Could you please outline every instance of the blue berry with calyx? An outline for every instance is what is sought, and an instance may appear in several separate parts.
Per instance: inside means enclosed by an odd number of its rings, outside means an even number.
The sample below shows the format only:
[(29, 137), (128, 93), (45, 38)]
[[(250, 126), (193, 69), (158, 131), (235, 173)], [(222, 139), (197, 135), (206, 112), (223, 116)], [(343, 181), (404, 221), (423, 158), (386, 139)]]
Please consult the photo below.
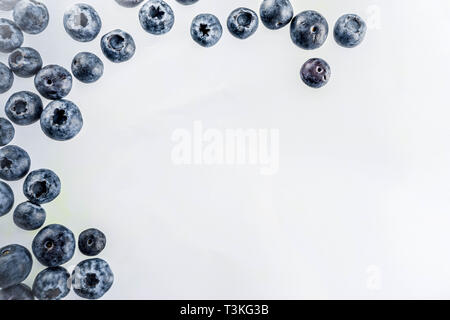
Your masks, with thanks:
[(24, 126), (32, 124), (39, 120), (43, 110), (43, 104), (41, 98), (36, 94), (31, 92), (25, 91), (21, 91), (12, 95), (8, 100), (5, 106), (5, 112), (8, 118), (15, 124)]
[(66, 141), (75, 137), (81, 130), (83, 126), (83, 120), (82, 115), (78, 107), (73, 102), (66, 100), (57, 100), (48, 104), (41, 115), (40, 122), (42, 131), (50, 138), (59, 141)]
[(102, 252), (106, 245), (106, 237), (104, 233), (97, 229), (92, 228), (82, 232), (79, 236), (78, 241), (78, 247), (81, 252), (85, 255), (90, 256), (96, 256)]
[(154, 35), (161, 35), (166, 33), (170, 31), (174, 25), (175, 19), (174, 13), (171, 7), (167, 3), (162, 0), (150, 0), (141, 7), (139, 14), (140, 23), (143, 29), (147, 32)]
[(72, 232), (64, 226), (57, 224), (53, 224), (44, 228), (37, 234), (32, 243), (32, 251), (37, 260), (43, 265), (49, 267), (55, 267), (66, 263), (73, 257), (75, 250), (76, 243), (75, 242), (75, 238)]
[(13, 125), (12, 125), (10, 121), (4, 118), (0, 118), (0, 145), (1, 147), (6, 145), (10, 143), (13, 139), (15, 135), (15, 129)]
[(20, 0), (14, 8), (13, 15), (14, 20), (21, 30), (27, 33), (32, 34), (38, 34), (45, 30), (49, 23), (49, 14), (46, 6), (42, 3), (35, 0)]
[(253, 10), (246, 8), (238, 8), (232, 11), (228, 18), (227, 23), (227, 27), (231, 34), (237, 38), (242, 39), (246, 39), (255, 33), (257, 29), (259, 24), (259, 20), (257, 14)]
[(34, 80), (35, 87), (43, 97), (52, 100), (62, 99), (69, 94), (72, 88), (72, 77), (69, 71), (62, 67), (58, 65), (48, 65), (41, 69), (37, 74)]
[(35, 297), (39, 300), (59, 300), (65, 297), (69, 294), (70, 290), (70, 275), (66, 269), (62, 267), (58, 266), (59, 267), (51, 267), (44, 270), (39, 273), (36, 277), (33, 284), (32, 291)]
[(0, 3), (0, 10), (5, 11), (9, 11), (13, 10), (15, 6), (20, 0), (1, 0)]
[(131, 8), (138, 6), (139, 4), (143, 2), (143, 0), (115, 0), (118, 4), (124, 7)]
[(48, 169), (41, 169), (30, 172), (26, 178), (23, 185), (23, 190), (24, 194), (28, 199), (32, 203), (41, 205), (53, 201), (60, 194), (61, 188), (61, 183), (59, 177), (52, 171)]
[(28, 172), (30, 168), (31, 164), (31, 160), (27, 152), (21, 148), (17, 146), (12, 145), (8, 145), (0, 149), (0, 179), (8, 181), (16, 181), (22, 179)]
[(185, 5), (191, 5), (199, 1), (200, 0), (175, 0), (179, 3)]
[(191, 25), (191, 29), (190, 33), (193, 40), (200, 45), (204, 47), (211, 47), (215, 45), (220, 39), (222, 35), (223, 31), (222, 25), (217, 17), (211, 14), (198, 14), (193, 20)]
[(353, 48), (357, 46), (364, 40), (367, 28), (366, 24), (363, 19), (359, 16), (355, 14), (347, 14), (340, 17), (336, 23), (334, 29), (334, 37), (336, 42), (341, 46), (347, 48)]
[(14, 82), (14, 76), (11, 70), (4, 64), (0, 62), (0, 94), (2, 94), (10, 90)]
[(10, 212), (14, 203), (14, 194), (10, 186), (4, 182), (0, 180), (0, 217), (5, 215)]
[(3, 289), (0, 290), (0, 301), (16, 301), (31, 300), (35, 300), (31, 289), (27, 285), (23, 284), (19, 284)]
[(100, 32), (102, 26), (102, 22), (100, 17), (96, 10), (92, 6), (85, 4), (75, 4), (66, 11), (63, 19), (64, 27), (66, 31), (74, 40), (82, 42), (88, 42), (94, 40)]
[(107, 58), (112, 62), (116, 63), (120, 63), (125, 62), (131, 59), (135, 55), (136, 46), (132, 36), (124, 31), (117, 29), (106, 34), (102, 37), (101, 42), (101, 47), (102, 51)]
[(19, 284), (25, 280), (28, 276), (32, 268), (33, 261), (30, 253), (24, 246), (13, 244), (0, 248), (0, 288), (2, 289), (11, 287)]
[(305, 84), (313, 88), (318, 88), (322, 87), (327, 84), (331, 76), (331, 71), (330, 67), (327, 62), (322, 59), (318, 58), (314, 58), (307, 61), (302, 67), (300, 72), (301, 78)]
[(103, 74), (104, 68), (103, 63), (99, 57), (92, 53), (86, 52), (81, 52), (76, 55), (73, 60), (71, 66), (72, 72), (75, 78), (84, 83), (91, 83), (95, 82), (101, 78)]
[(0, 18), (0, 52), (9, 53), (20, 47), (24, 41), (24, 37), (22, 32), (16, 24), (16, 23), (8, 19)]
[(260, 17), (263, 24), (269, 29), (273, 30), (277, 30), (282, 28), (288, 24), (292, 20), (293, 14), (293, 8), (289, 0), (264, 0), (260, 7)]
[(303, 49), (309, 50), (316, 49), (322, 46), (325, 42), (328, 36), (328, 24), (325, 18), (319, 13), (312, 10), (302, 12), (295, 16), (291, 23), (290, 29), (290, 33), (292, 41), (298, 46)]
[(107, 262), (101, 259), (93, 258), (80, 262), (75, 268), (72, 274), (72, 286), (75, 293), (79, 296), (86, 299), (99, 299), (110, 289), (114, 281), (114, 276)]
[(32, 48), (27, 47), (23, 47), (17, 49), (11, 53), (8, 60), (9, 66), (14, 74), (20, 77), (27, 78), (31, 77), (37, 74), (42, 67), (43, 63), (42, 59), (38, 51)]
[(14, 211), (13, 218), (15, 225), (24, 230), (29, 231), (37, 230), (43, 226), (45, 222), (46, 218), (46, 213), (44, 209), (40, 205), (34, 204), (31, 202), (25, 202), (18, 205)]

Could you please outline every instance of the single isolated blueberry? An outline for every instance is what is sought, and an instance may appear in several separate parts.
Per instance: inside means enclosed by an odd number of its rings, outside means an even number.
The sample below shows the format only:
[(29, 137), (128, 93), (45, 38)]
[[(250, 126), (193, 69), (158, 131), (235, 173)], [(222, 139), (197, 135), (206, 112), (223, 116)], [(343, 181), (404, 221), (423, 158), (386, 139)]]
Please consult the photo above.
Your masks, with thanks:
[(130, 8), (138, 6), (139, 4), (143, 2), (143, 0), (115, 0), (118, 4), (124, 7)]
[(57, 100), (48, 104), (41, 116), (40, 123), (42, 131), (50, 138), (59, 141), (66, 141), (75, 137), (81, 130), (83, 126), (83, 120), (82, 115), (78, 107), (73, 102), (66, 100)]
[(114, 280), (114, 276), (107, 262), (101, 259), (95, 258), (94, 259), (90, 259), (80, 262), (75, 268), (72, 274), (72, 286), (75, 293), (79, 296), (86, 299), (100, 299), (111, 287)]
[(322, 59), (318, 58), (314, 58), (307, 61), (302, 67), (300, 73), (302, 79), (305, 84), (313, 88), (318, 88), (322, 87), (327, 84), (331, 76), (331, 71), (330, 67), (327, 62)]
[(4, 182), (0, 181), (0, 217), (5, 215), (10, 212), (14, 203), (14, 194), (10, 186)]
[(106, 34), (102, 37), (101, 42), (101, 47), (102, 51), (107, 58), (112, 62), (117, 63), (125, 62), (129, 60), (133, 57), (135, 53), (136, 47), (135, 43), (131, 35), (121, 30), (117, 29)]
[(33, 261), (30, 253), (25, 247), (15, 244), (11, 244), (13, 245), (6, 246), (0, 249), (0, 288), (2, 289), (11, 287), (19, 284), (27, 278), (32, 268)]
[(199, 1), (200, 0), (175, 0), (181, 4), (186, 5), (191, 5)]
[(102, 77), (104, 69), (103, 63), (99, 57), (92, 53), (86, 52), (81, 52), (76, 55), (73, 60), (71, 67), (73, 75), (80, 81), (84, 83), (91, 83), (95, 82)]
[(246, 8), (238, 8), (232, 11), (228, 18), (227, 23), (227, 27), (231, 34), (237, 38), (242, 39), (246, 39), (255, 33), (257, 29), (259, 24), (259, 20), (257, 14), (253, 10)]
[(20, 47), (24, 41), (24, 37), (22, 32), (16, 24), (16, 23), (8, 19), (0, 18), (0, 52), (9, 53)]
[(309, 50), (316, 49), (322, 46), (325, 42), (328, 36), (328, 24), (326, 20), (322, 15), (315, 11), (310, 10), (302, 12), (295, 16), (291, 23), (290, 29), (290, 33), (292, 41), (298, 46), (303, 49)]
[(43, 97), (53, 100), (61, 99), (68, 95), (72, 88), (72, 77), (69, 71), (62, 67), (58, 65), (48, 65), (41, 69), (37, 74), (34, 80), (35, 87)]
[(35, 0), (20, 0), (14, 8), (13, 15), (14, 20), (21, 30), (27, 33), (32, 34), (38, 34), (45, 30), (49, 23), (49, 14), (46, 6), (42, 3)]
[(4, 300), (13, 301), (34, 300), (34, 298), (33, 294), (31, 290), (27, 285), (23, 284), (18, 284), (11, 287), (0, 290), (0, 301), (6, 301)]
[(72, 232), (64, 226), (57, 224), (53, 224), (42, 229), (35, 237), (32, 244), (32, 250), (37, 260), (43, 265), (49, 267), (54, 267), (59, 266), (69, 261), (73, 257), (75, 250), (75, 238)]
[(66, 269), (58, 266), (59, 267), (51, 267), (44, 270), (39, 273), (36, 277), (34, 281), (32, 291), (35, 297), (39, 300), (59, 300), (65, 297), (69, 294), (70, 290), (70, 275)]
[(211, 47), (215, 45), (220, 39), (222, 35), (223, 31), (222, 26), (218, 18), (211, 14), (199, 14), (194, 18), (192, 22), (190, 31), (192, 39), (200, 45), (204, 47)]
[(36, 94), (31, 92), (25, 91), (21, 91), (12, 95), (8, 100), (5, 106), (5, 112), (8, 118), (15, 124), (24, 126), (32, 124), (39, 120), (43, 110), (43, 104), (41, 98)]
[(334, 37), (337, 43), (341, 46), (347, 48), (353, 48), (359, 45), (364, 39), (366, 32), (367, 28), (366, 24), (362, 18), (355, 14), (347, 14), (340, 17), (336, 23), (334, 29)]
[(91, 256), (96, 256), (102, 252), (106, 245), (106, 237), (104, 233), (97, 229), (92, 228), (84, 231), (81, 233), (78, 239), (78, 245), (79, 249), (84, 255)]
[(66, 11), (63, 19), (64, 27), (66, 31), (74, 40), (82, 42), (88, 42), (94, 40), (100, 32), (102, 26), (102, 22), (100, 17), (97, 12), (92, 6), (85, 4), (75, 4)]
[(21, 0), (0, 0), (0, 10), (6, 11), (10, 11), (14, 9), (15, 5)]
[(31, 164), (31, 160), (27, 152), (21, 148), (17, 146), (12, 145), (8, 145), (0, 149), (0, 178), (7, 181), (16, 181), (22, 179), (28, 172), (30, 168)]
[(38, 51), (32, 48), (27, 47), (23, 47), (17, 49), (10, 54), (9, 59), (9, 65), (13, 73), (19, 77), (28, 78), (36, 75), (42, 67), (43, 63), (42, 59)]
[(0, 62), (0, 94), (2, 94), (8, 91), (12, 87), (14, 80), (14, 76), (11, 70), (4, 64)]
[(269, 29), (273, 30), (277, 30), (282, 28), (288, 24), (292, 20), (293, 14), (293, 8), (289, 0), (264, 0), (260, 7), (260, 16), (261, 20), (265, 26)]
[(141, 7), (139, 14), (140, 23), (143, 29), (149, 33), (155, 35), (161, 35), (166, 33), (170, 31), (174, 25), (175, 19), (174, 13), (171, 7), (165, 2), (161, 0), (150, 0)]
[(10, 121), (4, 118), (0, 118), (0, 146), (4, 146), (10, 143), (13, 139), (15, 135), (15, 129), (13, 125), (12, 125)]
[(45, 222), (46, 218), (46, 213), (44, 209), (40, 205), (34, 204), (30, 202), (25, 202), (18, 205), (15, 210), (13, 216), (14, 223), (20, 228), (24, 230), (29, 231), (37, 230), (43, 226)]
[(51, 202), (60, 194), (61, 188), (61, 183), (59, 177), (52, 171), (48, 169), (41, 169), (30, 172), (26, 178), (23, 185), (23, 190), (24, 194), (28, 199), (31, 202), (39, 205)]

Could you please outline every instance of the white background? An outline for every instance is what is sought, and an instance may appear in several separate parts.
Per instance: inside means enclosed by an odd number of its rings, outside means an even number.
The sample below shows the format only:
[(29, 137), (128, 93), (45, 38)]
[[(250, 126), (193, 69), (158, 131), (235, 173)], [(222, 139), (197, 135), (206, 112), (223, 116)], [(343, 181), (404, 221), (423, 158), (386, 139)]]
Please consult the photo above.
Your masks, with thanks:
[[(49, 223), (61, 223), (72, 229), (76, 235), (90, 226), (104, 230), (109, 240), (101, 257), (109, 262), (115, 275), (115, 283), (105, 299), (196, 299), (411, 298), (450, 298), (450, 196), (450, 137), (448, 92), (450, 4), (447, 0), (345, 0), (292, 0), (296, 13), (310, 8), (323, 13), (332, 28), (339, 15), (351, 12), (369, 20), (369, 8), (380, 9), (379, 28), (370, 27), (364, 44), (354, 49), (340, 48), (331, 36), (321, 49), (305, 52), (291, 42), (288, 28), (271, 32), (261, 24), (256, 34), (245, 42), (233, 38), (225, 28), (227, 15), (241, 5), (258, 11), (260, 0), (201, 0), (195, 5), (186, 7), (169, 0), (177, 18), (173, 30), (165, 36), (153, 36), (144, 32), (138, 23), (138, 10), (120, 7), (112, 0), (85, 0), (97, 9), (103, 21), (102, 34), (119, 27), (133, 34), (138, 48), (133, 60), (116, 66), (102, 57), (98, 38), (90, 43), (77, 43), (64, 32), (62, 21), (64, 10), (76, 0), (47, 0), (52, 22), (44, 33), (35, 36), (25, 35), (25, 45), (39, 49), (45, 64), (59, 64), (68, 68), (75, 53), (92, 50), (105, 61), (105, 76), (98, 82), (87, 86), (76, 81), (68, 98), (81, 108), (86, 123), (79, 137), (63, 144), (46, 138), (37, 125), (18, 128), (14, 143), (26, 149), (32, 157), (32, 168), (51, 168), (62, 178), (62, 195), (46, 207)], [(175, 166), (171, 161), (172, 133), (179, 128), (191, 129), (197, 119), (207, 128), (272, 128), (280, 130), (280, 169), (277, 175), (263, 177), (255, 166)], [(224, 25), (224, 35), (216, 47), (204, 49), (193, 42), (188, 32), (192, 17), (201, 12), (215, 13)], [(311, 57), (323, 57), (332, 67), (332, 80), (319, 91), (306, 87), (299, 78), (300, 66)], [(21, 231), (12, 223), (12, 213), (0, 219), (0, 246), (16, 242), (29, 247), (36, 232)], [(34, 89), (31, 79), (17, 79), (12, 90), (0, 97), (1, 106), (14, 91)], [(13, 184), (17, 202), (25, 201), (20, 182)], [(78, 253), (66, 267), (70, 269), (84, 258)], [(42, 268), (36, 260), (28, 285)], [(11, 17), (11, 12), (0, 12), (1, 17)], [(7, 55), (0, 54), (0, 60), (7, 63)]]

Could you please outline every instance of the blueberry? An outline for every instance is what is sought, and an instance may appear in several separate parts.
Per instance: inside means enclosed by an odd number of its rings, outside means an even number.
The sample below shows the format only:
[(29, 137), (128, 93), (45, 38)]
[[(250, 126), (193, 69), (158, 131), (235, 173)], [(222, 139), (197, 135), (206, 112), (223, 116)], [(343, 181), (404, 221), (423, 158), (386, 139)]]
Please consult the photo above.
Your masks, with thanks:
[(19, 180), (25, 176), (28, 172), (31, 164), (31, 160), (27, 152), (21, 148), (17, 146), (12, 145), (8, 145), (0, 149), (0, 178), (7, 181), (15, 181)]
[(9, 120), (8, 120), (4, 118), (0, 118), (0, 146), (4, 146), (10, 143), (13, 139), (15, 135), (15, 131), (14, 127)]
[(366, 33), (367, 28), (366, 24), (361, 17), (355, 14), (346, 14), (339, 18), (335, 25), (334, 32), (334, 37), (337, 43), (343, 47), (350, 48), (356, 47), (363, 41)]
[(75, 268), (72, 274), (72, 286), (75, 293), (82, 298), (91, 299), (100, 299), (111, 287), (114, 280), (114, 276), (107, 262), (101, 259), (95, 258), (94, 259), (90, 259), (80, 262)]
[(38, 51), (32, 48), (22, 47), (12, 52), (9, 57), (9, 65), (14, 74), (20, 77), (27, 78), (31, 77), (37, 74), (42, 67), (43, 63), (42, 59)]
[(84, 255), (91, 256), (95, 256), (101, 253), (106, 245), (106, 237), (103, 232), (97, 229), (89, 229), (82, 232), (79, 237), (78, 241), (78, 245), (79, 249)]
[(291, 23), (290, 30), (291, 39), (295, 44), (301, 48), (309, 50), (316, 49), (322, 46), (325, 42), (328, 36), (328, 24), (326, 20), (322, 15), (315, 11), (310, 10), (302, 12), (295, 16)]
[(94, 40), (100, 32), (102, 26), (102, 22), (100, 17), (95, 9), (89, 5), (85, 4), (75, 4), (65, 12), (63, 20), (65, 30), (74, 40), (82, 42), (88, 42)]
[(65, 141), (74, 138), (81, 130), (83, 126), (83, 119), (80, 110), (73, 102), (66, 100), (57, 100), (48, 104), (41, 116), (40, 122), (42, 131), (50, 138), (59, 141)]
[(135, 53), (136, 47), (135, 43), (131, 35), (121, 30), (117, 29), (108, 33), (102, 37), (101, 42), (101, 47), (102, 51), (107, 58), (111, 61), (115, 63), (119, 63), (124, 62), (129, 60), (133, 57)]
[(4, 182), (0, 181), (0, 217), (5, 215), (10, 212), (14, 203), (14, 194), (10, 186)]
[(30, 202), (25, 202), (18, 205), (15, 210), (13, 216), (14, 223), (20, 228), (27, 231), (31, 231), (36, 230), (42, 227), (45, 222), (46, 218), (46, 213), (44, 209), (40, 205), (34, 204)]
[(4, 64), (0, 62), (0, 94), (2, 94), (8, 91), (12, 87), (14, 80), (14, 76), (11, 70)]
[(186, 5), (191, 5), (199, 1), (197, 0), (175, 0), (181, 4)]
[(211, 14), (198, 14), (193, 20), (191, 26), (191, 31), (190, 31), (192, 39), (200, 45), (204, 47), (211, 47), (215, 45), (220, 39), (222, 35), (223, 30), (220, 22), (218, 18)]
[(293, 8), (289, 0), (264, 0), (260, 7), (260, 16), (261, 20), (265, 26), (269, 29), (275, 30), (280, 29), (287, 25), (292, 19), (293, 15)]
[(10, 11), (13, 10), (18, 1), (21, 1), (19, 0), (0, 0), (0, 10), (6, 11)]
[(301, 69), (300, 73), (301, 77), (305, 84), (313, 88), (319, 88), (327, 84), (331, 76), (331, 70), (327, 62), (322, 59), (314, 58), (309, 60), (305, 63)]
[(73, 257), (75, 250), (75, 238), (72, 232), (64, 226), (56, 224), (52, 224), (42, 229), (35, 237), (32, 244), (32, 250), (37, 260), (43, 265), (49, 267), (54, 267), (59, 266), (69, 261)]
[(59, 267), (51, 267), (44, 270), (39, 273), (36, 277), (34, 281), (32, 291), (35, 297), (40, 300), (59, 300), (65, 297), (69, 294), (70, 290), (70, 275), (66, 269), (58, 266)]
[(48, 99), (54, 100), (63, 98), (68, 95), (72, 88), (72, 77), (69, 71), (62, 67), (58, 65), (48, 65), (40, 70), (35, 77), (34, 82), (36, 88), (42, 96)]
[(22, 32), (16, 24), (12, 21), (4, 18), (0, 18), (0, 52), (9, 53), (20, 47), (24, 41), (24, 37)]
[(138, 6), (139, 4), (143, 2), (143, 0), (116, 0), (116, 2), (120, 5), (124, 7), (130, 8)]
[(171, 30), (174, 24), (175, 19), (173, 11), (171, 7), (165, 2), (161, 0), (150, 0), (141, 7), (139, 14), (139, 18), (142, 28), (150, 34), (159, 35), (165, 34)]
[(41, 205), (53, 201), (60, 194), (61, 188), (61, 183), (59, 177), (52, 171), (48, 169), (41, 169), (30, 172), (26, 178), (23, 185), (23, 190), (24, 194), (28, 199), (32, 203)]
[(21, 91), (12, 95), (8, 100), (5, 106), (5, 112), (9, 119), (14, 123), (18, 125), (29, 125), (34, 123), (39, 120), (43, 110), (43, 104), (41, 98), (36, 94), (31, 92), (25, 91)]
[(33, 261), (30, 253), (25, 247), (15, 244), (11, 244), (13, 245), (6, 246), (0, 249), (0, 288), (4, 289), (19, 284), (27, 278), (32, 268)]
[(231, 34), (237, 38), (241, 39), (245, 39), (249, 37), (255, 33), (257, 29), (259, 24), (259, 20), (257, 14), (253, 10), (246, 8), (238, 8), (231, 12), (228, 18), (227, 23), (227, 27)]
[(31, 290), (27, 285), (23, 284), (18, 284), (11, 287), (0, 290), (0, 301), (8, 300), (11, 301), (31, 300), (35, 300)]
[(35, 0), (20, 0), (14, 8), (13, 15), (14, 20), (21, 29), (25, 32), (31, 34), (36, 34), (40, 33), (45, 30), (48, 25), (49, 21), (49, 14), (46, 6), (42, 3)]
[(92, 53), (86, 52), (81, 52), (76, 55), (73, 60), (71, 68), (74, 76), (80, 81), (84, 83), (92, 83), (100, 79), (103, 74), (104, 68), (103, 63), (99, 57)]

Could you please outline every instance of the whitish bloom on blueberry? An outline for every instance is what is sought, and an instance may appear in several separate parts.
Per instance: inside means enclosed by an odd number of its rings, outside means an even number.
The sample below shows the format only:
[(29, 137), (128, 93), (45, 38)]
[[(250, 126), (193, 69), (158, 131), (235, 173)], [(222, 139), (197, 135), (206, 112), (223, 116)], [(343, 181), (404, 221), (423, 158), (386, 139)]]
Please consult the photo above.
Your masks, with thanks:
[(27, 278), (32, 268), (32, 257), (29, 251), (24, 247), (20, 245), (14, 244), (0, 248), (0, 288), (3, 289), (11, 287), (19, 284)]
[(139, 14), (140, 23), (143, 29), (149, 33), (156, 35), (161, 35), (166, 33), (170, 31), (174, 25), (175, 19), (173, 11), (169, 5), (165, 2), (161, 0), (150, 0), (141, 7)]
[(49, 14), (46, 6), (42, 3), (35, 0), (20, 0), (14, 8), (13, 15), (14, 20), (21, 29), (25, 32), (31, 34), (36, 34), (40, 33), (45, 30), (48, 25), (49, 21)]
[(31, 164), (31, 160), (27, 152), (21, 148), (17, 146), (12, 145), (8, 145), (0, 149), (0, 178), (7, 181), (15, 181), (19, 180), (25, 176), (28, 172)]
[(31, 77), (37, 74), (40, 69), (42, 68), (43, 62), (39, 52), (32, 48), (24, 47), (17, 49), (11, 53), (8, 60), (10, 68), (14, 74), (20, 77), (26, 78)]
[(24, 40), (23, 33), (16, 24), (12, 21), (4, 18), (0, 18), (0, 52), (6, 53), (10, 53), (21, 46)]
[(14, 82), (14, 76), (11, 70), (4, 64), (0, 62), (0, 94), (2, 94), (8, 91), (12, 86)]
[(0, 217), (5, 215), (10, 212), (14, 203), (14, 195), (12, 190), (10, 186), (4, 182), (0, 181)]
[(3, 289), (0, 290), (0, 301), (6, 301), (4, 300), (15, 301), (30, 300), (34, 300), (34, 297), (31, 290), (27, 285), (23, 284), (18, 284), (11, 287)]
[(9, 120), (8, 120), (4, 118), (0, 118), (0, 146), (4, 146), (10, 143), (13, 139), (15, 135), (15, 131), (14, 127)]
[(85, 255), (90, 256), (96, 256), (102, 252), (106, 245), (106, 237), (104, 233), (97, 229), (92, 228), (84, 231), (80, 235), (78, 241), (78, 247), (81, 252)]
[(75, 78), (84, 83), (92, 83), (100, 79), (103, 74), (104, 68), (103, 63), (99, 57), (92, 53), (86, 52), (81, 52), (76, 55), (72, 61), (71, 69), (73, 74)]
[(107, 262), (101, 259), (95, 258), (80, 262), (73, 271), (72, 276), (72, 286), (75, 293), (79, 296), (86, 299), (100, 299), (111, 287), (114, 280), (114, 276)]
[(186, 5), (191, 5), (199, 1), (200, 0), (175, 0), (181, 4)]
[(336, 23), (334, 30), (334, 37), (337, 43), (342, 46), (348, 48), (352, 48), (358, 46), (364, 39), (366, 32), (367, 28), (366, 24), (362, 18), (355, 14), (347, 14), (340, 17)]
[(83, 126), (83, 120), (82, 115), (78, 107), (73, 102), (66, 100), (57, 100), (48, 104), (41, 116), (40, 120), (41, 128), (46, 135), (52, 139), (60, 141), (65, 141), (74, 138), (81, 130)]
[(246, 8), (238, 8), (231, 12), (228, 18), (227, 23), (227, 27), (231, 34), (237, 38), (241, 39), (245, 39), (249, 37), (255, 33), (257, 29), (259, 24), (259, 20), (257, 14), (253, 10)]
[(139, 4), (143, 2), (143, 0), (115, 0), (118, 4), (124, 7), (130, 8), (138, 6)]
[(327, 62), (322, 59), (314, 58), (307, 61), (302, 67), (300, 72), (301, 78), (305, 84), (313, 88), (319, 88), (327, 84), (331, 76), (331, 71), (330, 67)]
[(25, 91), (21, 91), (12, 95), (8, 100), (5, 106), (5, 112), (9, 119), (14, 123), (18, 125), (29, 125), (34, 123), (39, 120), (43, 110), (43, 104), (41, 98), (36, 94), (31, 92)]
[(35, 297), (40, 300), (59, 300), (65, 297), (69, 294), (70, 290), (70, 275), (66, 269), (58, 266), (59, 267), (51, 267), (44, 270), (39, 273), (36, 277), (34, 281), (32, 291)]
[(66, 31), (74, 40), (82, 42), (88, 42), (94, 40), (100, 32), (102, 26), (102, 22), (100, 17), (97, 12), (92, 6), (85, 4), (75, 4), (66, 11), (63, 19), (64, 27)]
[(52, 171), (48, 169), (41, 169), (30, 172), (26, 178), (23, 185), (23, 190), (24, 194), (28, 199), (31, 202), (35, 204), (43, 204), (48, 203), (54, 200), (60, 194), (61, 188), (61, 183), (59, 177)]
[(293, 8), (289, 0), (264, 0), (260, 7), (260, 16), (261, 20), (265, 26), (269, 29), (276, 30), (282, 28), (288, 24), (291, 20), (293, 16)]
[(311, 50), (316, 49), (322, 46), (325, 42), (328, 36), (328, 24), (326, 20), (322, 15), (315, 11), (310, 10), (302, 12), (295, 16), (291, 23), (290, 29), (290, 33), (292, 41), (298, 46), (303, 49)]
[(10, 11), (14, 9), (15, 5), (21, 0), (0, 0), (0, 10), (6, 11)]
[(58, 65), (48, 65), (41, 69), (37, 74), (34, 80), (35, 87), (43, 97), (47, 98), (52, 100), (61, 99), (68, 95), (72, 88), (72, 77), (69, 71), (62, 67)]
[(222, 35), (223, 31), (222, 25), (217, 17), (211, 14), (198, 14), (193, 20), (191, 26), (191, 35), (192, 39), (200, 45), (204, 47), (211, 47), (215, 45), (220, 39)]
[(34, 204), (30, 202), (25, 202), (18, 205), (14, 211), (13, 218), (15, 225), (24, 230), (29, 231), (36, 230), (42, 227), (45, 222), (46, 218), (46, 213), (44, 209), (40, 205)]
[(132, 36), (124, 31), (117, 29), (106, 34), (102, 37), (101, 42), (101, 49), (104, 54), (111, 62), (118, 63), (124, 62), (129, 60), (135, 55), (136, 46)]
[(52, 224), (42, 229), (35, 237), (32, 244), (32, 251), (37, 260), (43, 265), (49, 267), (54, 267), (59, 266), (69, 261), (73, 257), (75, 250), (75, 238), (72, 232), (64, 226), (56, 224)]

